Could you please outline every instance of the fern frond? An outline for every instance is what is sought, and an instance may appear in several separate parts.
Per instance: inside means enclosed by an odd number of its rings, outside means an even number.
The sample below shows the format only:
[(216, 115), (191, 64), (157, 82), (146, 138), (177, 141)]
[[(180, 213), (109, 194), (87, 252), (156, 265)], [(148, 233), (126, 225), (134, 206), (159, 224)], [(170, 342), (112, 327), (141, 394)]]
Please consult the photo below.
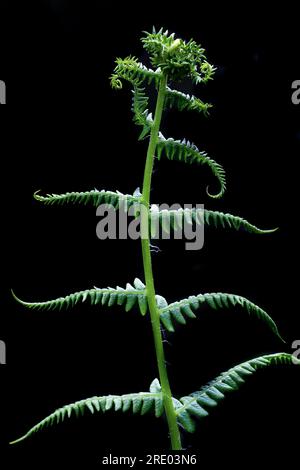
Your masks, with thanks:
[(276, 325), (272, 318), (261, 308), (244, 297), (236, 295), (224, 293), (207, 293), (195, 296), (191, 296), (187, 298), (170, 304), (160, 309), (160, 319), (168, 331), (174, 332), (174, 326), (173, 322), (182, 324), (186, 324), (186, 318), (196, 318), (195, 312), (196, 314), (204, 304), (215, 310), (226, 308), (233, 308), (237, 306), (241, 306), (247, 311), (249, 315), (253, 315), (265, 322), (272, 331), (283, 341), (279, 333)]
[(114, 395), (102, 396), (97, 396), (75, 402), (58, 409), (29, 430), (23, 437), (9, 443), (16, 444), (30, 437), (43, 429), (60, 423), (74, 415), (77, 417), (82, 416), (87, 412), (94, 414), (98, 412), (105, 413), (108, 411), (119, 411), (126, 412), (130, 410), (135, 414), (145, 415), (147, 413), (153, 413), (156, 417), (160, 417), (163, 412), (163, 402), (161, 388), (158, 379), (155, 379), (150, 386), (150, 392), (144, 392), (121, 395), (121, 396)]
[(222, 166), (213, 160), (204, 152), (199, 151), (197, 146), (186, 140), (181, 141), (170, 138), (166, 139), (160, 132), (159, 136), (156, 151), (157, 158), (160, 159), (163, 153), (164, 153), (167, 158), (171, 160), (176, 160), (183, 161), (187, 163), (193, 163), (195, 162), (202, 165), (207, 164), (211, 169), (213, 173), (218, 179), (221, 188), (218, 194), (214, 195), (210, 194), (207, 189), (208, 195), (213, 198), (218, 198), (222, 197), (226, 189), (226, 183), (225, 172)]
[(130, 82), (132, 84), (140, 84), (142, 81), (148, 84), (153, 83), (158, 86), (161, 77), (161, 73), (160, 69), (154, 70), (148, 68), (138, 61), (135, 57), (130, 56), (123, 59), (120, 58), (116, 59), (116, 64), (113, 75), (110, 78), (112, 87), (118, 89), (122, 88), (122, 84), (121, 80), (125, 80)]
[(101, 190), (101, 191), (94, 189), (94, 190), (83, 192), (70, 192), (63, 194), (48, 194), (45, 196), (40, 195), (38, 191), (34, 193), (34, 198), (38, 201), (48, 205), (57, 204), (61, 204), (61, 205), (70, 203), (75, 204), (85, 204), (83, 205), (91, 204), (97, 207), (102, 203), (109, 204), (116, 208), (122, 207), (127, 208), (137, 203), (140, 203), (141, 199), (139, 196), (135, 195), (122, 194), (121, 192), (117, 191), (116, 192), (110, 191)]
[(42, 302), (26, 302), (20, 299), (12, 292), (15, 299), (20, 303), (30, 309), (45, 310), (51, 310), (72, 307), (79, 303), (83, 303), (88, 299), (92, 305), (100, 304), (109, 306), (120, 305), (125, 305), (125, 311), (129, 311), (137, 304), (138, 304), (141, 314), (145, 315), (147, 311), (147, 302), (145, 286), (137, 277), (134, 281), (134, 286), (128, 283), (127, 284), (125, 289), (118, 286), (114, 288), (109, 287), (104, 289), (96, 288), (73, 293), (65, 297), (60, 297), (53, 300)]
[(175, 107), (181, 111), (185, 110), (203, 112), (206, 116), (209, 114), (209, 110), (212, 106), (211, 104), (205, 103), (201, 100), (192, 95), (186, 94), (177, 90), (172, 89), (168, 87), (167, 88), (165, 102), (166, 106), (169, 106), (170, 108)]
[(179, 399), (183, 406), (179, 406), (177, 401), (176, 411), (177, 419), (186, 431), (191, 432), (195, 432), (195, 418), (200, 419), (208, 415), (211, 407), (217, 406), (225, 397), (227, 393), (238, 390), (245, 381), (247, 377), (252, 375), (258, 370), (274, 365), (287, 365), (294, 364), (296, 360), (291, 354), (283, 353), (276, 353), (255, 358), (240, 364), (223, 373), (214, 380), (210, 382), (198, 391)]
[(171, 229), (175, 231), (182, 228), (184, 224), (195, 224), (211, 226), (218, 228), (220, 227), (238, 230), (242, 229), (250, 233), (261, 234), (273, 233), (278, 228), (266, 230), (258, 228), (241, 217), (231, 215), (231, 214), (208, 210), (200, 208), (196, 208), (163, 209), (161, 211), (157, 205), (153, 204), (150, 209), (149, 216), (150, 222), (149, 224), (151, 236), (155, 238), (157, 234), (158, 226), (159, 224), (166, 233), (170, 233)]
[(149, 54), (152, 65), (159, 68), (168, 76), (170, 80), (176, 81), (180, 81), (185, 78), (189, 77), (194, 83), (207, 82), (213, 75), (215, 68), (206, 61), (204, 49), (192, 39), (187, 42), (179, 38), (175, 38), (175, 33), (169, 34), (169, 32), (161, 30), (150, 33), (146, 32), (145, 36), (142, 40), (143, 46)]
[(139, 140), (142, 140), (150, 134), (151, 129), (153, 121), (152, 114), (148, 110), (148, 98), (145, 93), (145, 89), (139, 85), (135, 85), (132, 91), (133, 95), (132, 106), (132, 110), (134, 114), (134, 123), (143, 127), (142, 131), (139, 137)]

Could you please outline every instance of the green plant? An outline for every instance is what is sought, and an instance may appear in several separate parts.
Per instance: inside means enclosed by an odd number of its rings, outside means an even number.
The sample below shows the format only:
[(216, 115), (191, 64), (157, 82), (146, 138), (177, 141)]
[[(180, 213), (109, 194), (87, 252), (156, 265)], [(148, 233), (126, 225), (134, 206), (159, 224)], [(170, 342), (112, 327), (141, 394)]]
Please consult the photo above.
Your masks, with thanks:
[[(149, 392), (94, 397), (62, 407), (35, 426), (24, 436), (13, 443), (19, 442), (45, 427), (57, 423), (74, 414), (105, 412), (111, 409), (143, 414), (153, 412), (158, 417), (166, 415), (172, 450), (182, 449), (180, 428), (190, 432), (195, 431), (195, 418), (202, 418), (230, 392), (239, 388), (246, 378), (262, 368), (279, 364), (290, 364), (295, 361), (289, 353), (279, 353), (258, 357), (233, 367), (196, 392), (178, 399), (173, 397), (168, 377), (162, 338), (162, 326), (172, 333), (177, 323), (184, 324), (188, 318), (195, 318), (204, 304), (214, 309), (241, 307), (264, 322), (279, 337), (278, 329), (269, 315), (259, 307), (241, 296), (222, 293), (201, 294), (169, 304), (165, 298), (156, 294), (152, 270), (150, 236), (155, 235), (154, 218), (166, 231), (165, 215), (170, 221), (172, 231), (186, 223), (210, 225), (237, 230), (241, 228), (249, 232), (261, 234), (274, 231), (260, 229), (239, 217), (214, 211), (193, 209), (162, 211), (150, 204), (150, 194), (153, 165), (155, 156), (158, 160), (164, 157), (181, 161), (208, 165), (218, 180), (220, 187), (219, 193), (213, 195), (207, 190), (209, 197), (220, 198), (226, 189), (225, 173), (222, 167), (194, 145), (185, 140), (180, 141), (164, 137), (160, 130), (162, 114), (167, 107), (176, 107), (180, 110), (190, 110), (208, 114), (210, 106), (197, 98), (172, 89), (168, 85), (189, 78), (196, 84), (205, 83), (212, 78), (215, 68), (206, 61), (204, 50), (192, 40), (186, 42), (162, 30), (145, 34), (141, 41), (149, 56), (153, 69), (147, 68), (134, 57), (117, 60), (111, 83), (113, 88), (120, 89), (124, 80), (129, 82), (133, 90), (132, 110), (134, 122), (142, 128), (139, 140), (149, 139), (142, 192), (137, 191), (132, 195), (125, 195), (119, 192), (93, 190), (89, 192), (42, 195), (34, 194), (37, 200), (46, 204), (81, 203), (98, 205), (102, 203), (109, 204), (117, 209), (121, 206), (126, 209), (135, 207), (136, 216), (141, 215), (142, 250), (145, 284), (136, 278), (133, 285), (127, 284), (125, 288), (95, 288), (46, 302), (29, 303), (16, 299), (29, 308), (42, 310), (73, 306), (88, 299), (94, 305), (98, 304), (110, 306), (121, 305), (128, 311), (137, 305), (142, 315), (150, 312), (159, 377), (152, 382)], [(146, 90), (147, 85), (154, 85), (158, 92), (154, 117), (148, 110), (149, 105)]]

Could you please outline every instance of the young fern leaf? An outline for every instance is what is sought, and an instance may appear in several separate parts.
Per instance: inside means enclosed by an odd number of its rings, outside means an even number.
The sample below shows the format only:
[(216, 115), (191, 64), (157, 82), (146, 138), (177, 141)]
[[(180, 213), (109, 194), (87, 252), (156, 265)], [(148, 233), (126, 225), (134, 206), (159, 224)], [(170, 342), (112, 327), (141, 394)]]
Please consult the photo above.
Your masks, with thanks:
[(134, 306), (138, 304), (141, 314), (144, 315), (147, 313), (147, 302), (145, 286), (137, 277), (134, 281), (134, 286), (128, 283), (127, 284), (125, 289), (118, 286), (116, 289), (108, 287), (103, 289), (95, 288), (74, 293), (73, 293), (65, 297), (60, 297), (53, 300), (42, 302), (33, 302), (35, 303), (25, 302), (20, 299), (13, 293), (14, 298), (20, 303), (30, 309), (45, 310), (51, 310), (72, 307), (79, 303), (83, 303), (88, 299), (93, 306), (98, 304), (110, 306), (119, 305), (125, 305), (125, 312), (131, 310)]
[(142, 85), (145, 81), (147, 85), (153, 82), (158, 86), (161, 75), (159, 68), (155, 71), (147, 68), (134, 57), (128, 57), (124, 59), (117, 59), (114, 73), (111, 77), (111, 83), (112, 87), (118, 89), (122, 88), (122, 80), (126, 80), (132, 84), (133, 88), (133, 95), (132, 110), (134, 114), (134, 120), (135, 124), (143, 126), (143, 129), (138, 140), (142, 140), (149, 135), (153, 121), (152, 115), (148, 110), (148, 98), (145, 93), (145, 89)]
[(200, 294), (196, 296), (191, 296), (187, 298), (170, 304), (160, 309), (160, 317), (161, 321), (167, 330), (174, 333), (174, 323), (186, 324), (186, 318), (196, 318), (195, 312), (201, 311), (202, 306), (205, 305), (215, 310), (226, 308), (228, 309), (240, 306), (246, 310), (249, 315), (254, 315), (259, 319), (265, 322), (272, 331), (276, 335), (283, 341), (279, 333), (276, 325), (272, 318), (262, 309), (247, 299), (237, 295), (222, 293), (210, 293), (206, 294)]
[(192, 39), (187, 42), (179, 38), (175, 38), (175, 33), (169, 34), (168, 30), (164, 32), (161, 28), (157, 33), (154, 29), (152, 33), (145, 32), (145, 37), (142, 38), (143, 47), (145, 48), (149, 55), (152, 65), (160, 68), (165, 75), (172, 81), (181, 81), (189, 77), (196, 85), (201, 82), (205, 83), (212, 78), (215, 68), (207, 62), (203, 48)]
[(121, 395), (122, 396), (112, 395), (97, 397), (97, 396), (75, 402), (58, 409), (29, 430), (23, 437), (9, 443), (16, 444), (30, 437), (43, 429), (63, 422), (66, 418), (70, 418), (74, 415), (77, 417), (82, 416), (87, 412), (94, 414), (97, 412), (102, 413), (109, 411), (119, 411), (126, 412), (130, 410), (134, 414), (139, 414), (144, 415), (148, 413), (152, 413), (157, 417), (161, 416), (163, 412), (163, 400), (160, 385), (158, 379), (155, 379), (150, 386), (150, 392), (144, 392)]
[(85, 204), (83, 205), (91, 204), (97, 207), (101, 204), (109, 204), (116, 208), (122, 208), (126, 209), (135, 204), (140, 202), (141, 200), (140, 196), (124, 194), (118, 191), (115, 192), (102, 190), (100, 191), (95, 189), (91, 191), (81, 192), (70, 192), (63, 194), (48, 194), (45, 196), (40, 195), (38, 191), (34, 193), (34, 198), (38, 201), (48, 205), (58, 204), (62, 205), (70, 203), (75, 204)]
[(149, 216), (149, 227), (152, 239), (156, 237), (160, 225), (166, 233), (170, 233), (171, 230), (181, 230), (184, 224), (195, 224), (211, 226), (218, 228), (227, 228), (237, 230), (243, 230), (250, 233), (261, 234), (273, 233), (278, 228), (265, 230), (259, 228), (240, 217), (229, 214), (216, 211), (207, 210), (202, 208), (182, 208), (169, 210), (165, 209), (160, 210), (157, 205), (153, 204), (150, 209)]
[(134, 87), (132, 91), (133, 95), (132, 106), (132, 110), (134, 114), (134, 121), (136, 125), (143, 126), (142, 132), (139, 137), (139, 141), (145, 139), (150, 133), (153, 121), (152, 115), (148, 110), (148, 98), (145, 93), (145, 89), (138, 84), (134, 84)]
[(177, 90), (172, 89), (167, 87), (165, 104), (170, 108), (176, 107), (180, 112), (185, 110), (190, 111), (196, 111), (202, 113), (207, 117), (209, 113), (209, 109), (213, 106), (211, 104), (205, 103), (200, 99), (192, 95), (186, 94)]
[(111, 83), (112, 88), (118, 89), (122, 89), (122, 80), (126, 80), (132, 84), (139, 84), (144, 81), (147, 84), (154, 83), (157, 87), (161, 78), (161, 73), (160, 69), (153, 70), (148, 68), (138, 61), (135, 57), (130, 56), (123, 59), (119, 58), (116, 60), (116, 64), (113, 75), (110, 77)]
[(215, 379), (203, 387), (198, 391), (191, 394), (180, 399), (181, 405), (180, 407), (177, 400), (176, 407), (176, 413), (178, 421), (186, 431), (191, 433), (195, 431), (195, 418), (200, 419), (208, 415), (210, 408), (217, 406), (225, 397), (227, 393), (238, 390), (245, 381), (247, 377), (252, 375), (260, 369), (274, 365), (291, 365), (296, 363), (300, 364), (291, 354), (283, 353), (276, 353), (255, 358), (240, 364), (223, 373)]
[(205, 164), (209, 166), (219, 182), (220, 186), (220, 192), (214, 195), (210, 194), (207, 189), (208, 195), (213, 198), (218, 198), (222, 197), (226, 189), (226, 183), (225, 172), (222, 166), (210, 158), (208, 156), (206, 152), (200, 152), (197, 146), (184, 139), (182, 141), (171, 138), (165, 139), (163, 135), (160, 133), (156, 150), (156, 154), (159, 161), (163, 154), (170, 160), (177, 160), (192, 164), (192, 163)]

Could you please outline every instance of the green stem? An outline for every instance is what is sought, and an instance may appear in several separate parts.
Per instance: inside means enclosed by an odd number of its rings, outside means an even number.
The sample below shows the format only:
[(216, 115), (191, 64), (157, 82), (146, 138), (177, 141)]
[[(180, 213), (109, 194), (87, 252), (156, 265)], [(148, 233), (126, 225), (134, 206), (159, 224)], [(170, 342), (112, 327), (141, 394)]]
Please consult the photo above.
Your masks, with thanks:
[[(148, 209), (142, 211), (141, 218), (142, 248), (144, 271), (146, 286), (147, 297), (151, 319), (155, 348), (160, 381), (162, 389), (163, 401), (168, 424), (172, 448), (172, 450), (182, 450), (181, 438), (179, 429), (173, 404), (171, 391), (167, 372), (160, 321), (159, 312), (156, 304), (155, 291), (152, 267), (148, 226), (149, 221), (148, 216)], [(163, 76), (160, 83), (153, 125), (151, 131), (144, 174), (143, 189), (142, 195), (144, 204), (149, 208), (151, 184), (154, 157), (164, 104), (167, 82), (167, 78)]]

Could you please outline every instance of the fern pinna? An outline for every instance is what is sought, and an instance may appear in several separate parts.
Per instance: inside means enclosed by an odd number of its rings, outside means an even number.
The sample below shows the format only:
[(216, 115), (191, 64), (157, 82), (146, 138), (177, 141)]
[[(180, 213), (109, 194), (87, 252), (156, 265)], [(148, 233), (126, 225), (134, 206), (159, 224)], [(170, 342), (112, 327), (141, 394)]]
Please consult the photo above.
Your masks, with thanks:
[[(241, 296), (228, 293), (198, 293), (185, 299), (170, 303), (156, 292), (152, 270), (150, 238), (157, 234), (152, 225), (153, 219), (166, 230), (175, 230), (186, 222), (222, 228), (247, 231), (256, 234), (263, 234), (273, 231), (260, 229), (240, 217), (225, 213), (194, 208), (186, 209), (161, 210), (154, 204), (150, 204), (151, 182), (154, 160), (164, 158), (181, 161), (190, 164), (207, 165), (217, 179), (219, 187), (216, 193), (207, 190), (209, 197), (220, 198), (226, 189), (226, 179), (223, 167), (189, 141), (164, 137), (160, 129), (162, 114), (165, 109), (175, 107), (180, 110), (193, 111), (208, 114), (210, 105), (197, 98), (172, 88), (175, 83), (189, 78), (195, 84), (205, 83), (212, 78), (215, 68), (207, 62), (204, 51), (194, 40), (186, 42), (165, 31), (153, 29), (152, 33), (144, 33), (142, 44), (149, 56), (152, 68), (148, 68), (132, 56), (117, 61), (110, 83), (114, 89), (121, 89), (124, 80), (132, 86), (132, 110), (134, 123), (141, 128), (139, 140), (149, 140), (145, 166), (142, 193), (137, 190), (131, 195), (115, 191), (98, 190), (43, 195), (35, 192), (35, 199), (45, 204), (110, 204), (116, 209), (142, 205), (146, 210), (140, 213), (141, 231), (144, 235), (141, 240), (144, 271), (144, 283), (137, 278), (123, 287), (94, 288), (45, 302), (25, 302), (15, 297), (21, 304), (31, 309), (43, 310), (69, 308), (78, 303), (87, 302), (104, 307), (118, 305), (127, 311), (136, 308), (143, 315), (150, 313), (159, 378), (153, 381), (148, 392), (131, 393), (124, 395), (95, 396), (60, 408), (37, 424), (15, 443), (25, 439), (46, 427), (56, 424), (73, 415), (79, 416), (85, 413), (105, 413), (111, 411), (131, 411), (138, 414), (152, 413), (157, 417), (166, 416), (172, 450), (182, 450), (181, 431), (194, 432), (196, 420), (203, 418), (230, 392), (238, 389), (255, 372), (266, 367), (281, 364), (291, 364), (297, 361), (288, 353), (279, 353), (258, 357), (233, 367), (195, 392), (180, 398), (175, 398), (172, 394), (167, 371), (162, 336), (162, 328), (173, 333), (177, 324), (185, 324), (200, 316), (204, 306), (217, 310), (233, 309), (237, 307), (260, 320), (280, 338), (276, 324), (264, 310)], [(145, 89), (153, 85), (157, 91), (157, 100), (154, 115), (149, 110), (149, 101)], [(166, 214), (170, 221), (169, 227), (165, 223)]]

